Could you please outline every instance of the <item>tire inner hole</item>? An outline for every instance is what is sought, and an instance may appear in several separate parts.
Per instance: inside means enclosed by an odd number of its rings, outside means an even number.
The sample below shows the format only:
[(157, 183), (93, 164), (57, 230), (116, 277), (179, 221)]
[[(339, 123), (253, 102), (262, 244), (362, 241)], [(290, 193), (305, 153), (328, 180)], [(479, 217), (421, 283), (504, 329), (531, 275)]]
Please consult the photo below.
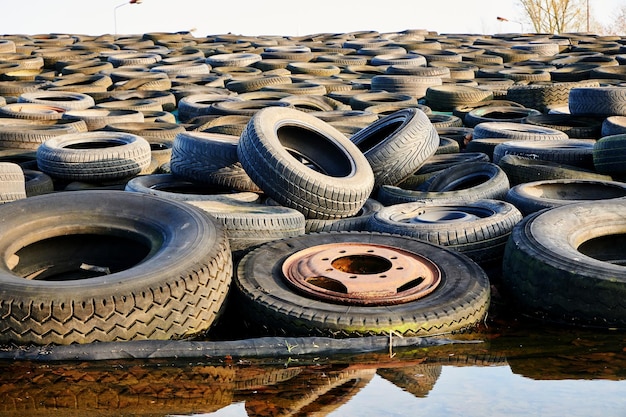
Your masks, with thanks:
[(100, 234), (72, 234), (44, 239), (25, 246), (8, 257), (7, 262), (13, 273), (23, 278), (34, 280), (57, 281), (68, 281), (86, 279), (116, 273), (130, 268), (136, 265), (146, 258), (150, 252), (151, 248), (149, 243), (133, 236), (124, 236)]

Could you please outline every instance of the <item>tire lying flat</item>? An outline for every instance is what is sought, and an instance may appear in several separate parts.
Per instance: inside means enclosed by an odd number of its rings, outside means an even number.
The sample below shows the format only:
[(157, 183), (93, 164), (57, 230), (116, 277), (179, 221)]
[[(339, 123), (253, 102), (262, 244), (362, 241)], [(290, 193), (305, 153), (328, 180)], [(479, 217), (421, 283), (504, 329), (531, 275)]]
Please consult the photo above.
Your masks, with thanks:
[[(479, 323), (487, 311), (490, 295), (488, 278), (480, 267), (464, 255), (429, 243), (403, 236), (362, 232), (330, 232), (305, 235), (264, 244), (245, 255), (238, 265), (235, 280), (241, 308), (249, 320), (280, 334), (316, 334), (338, 336), (358, 336), (389, 333), (393, 331), (408, 335), (430, 335), (450, 333), (466, 329)], [(409, 302), (385, 305), (355, 305), (315, 298), (294, 288), (286, 281), (283, 269), (287, 260), (310, 250), (324, 249), (328, 246), (348, 248), (352, 245), (364, 245), (367, 250), (362, 256), (369, 259), (369, 250), (387, 249), (402, 258), (408, 253), (419, 254), (424, 264), (435, 265), (440, 274), (441, 280), (434, 290), (422, 298)], [(354, 278), (362, 278), (369, 273), (360, 271), (354, 274)], [(350, 274), (354, 271), (335, 270), (340, 274)], [(380, 259), (374, 254), (371, 258), (375, 264)], [(345, 257), (339, 253), (333, 261)]]

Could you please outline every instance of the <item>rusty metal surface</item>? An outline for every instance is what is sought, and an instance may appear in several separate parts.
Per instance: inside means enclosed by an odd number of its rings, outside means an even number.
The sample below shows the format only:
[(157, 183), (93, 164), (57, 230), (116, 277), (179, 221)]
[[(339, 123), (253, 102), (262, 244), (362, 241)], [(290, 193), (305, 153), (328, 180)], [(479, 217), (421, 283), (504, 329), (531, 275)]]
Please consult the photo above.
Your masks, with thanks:
[(286, 282), (299, 292), (312, 298), (340, 304), (373, 306), (398, 304), (413, 301), (426, 296), (436, 289), (441, 280), (441, 273), (437, 265), (421, 255), (393, 247), (362, 243), (341, 243), (320, 245), (302, 250), (291, 255), (283, 262), (282, 271)]

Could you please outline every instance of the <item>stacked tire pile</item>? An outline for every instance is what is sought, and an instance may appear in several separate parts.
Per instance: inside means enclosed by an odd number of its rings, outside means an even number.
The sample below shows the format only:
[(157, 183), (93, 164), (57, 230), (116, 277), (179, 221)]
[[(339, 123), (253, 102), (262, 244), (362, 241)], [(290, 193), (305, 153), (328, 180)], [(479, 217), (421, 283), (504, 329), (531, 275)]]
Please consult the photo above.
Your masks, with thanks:
[(466, 330), (483, 321), (489, 306), (490, 281), (501, 284), (523, 308), (554, 320), (606, 327), (625, 327), (622, 244), (626, 168), (622, 164), (626, 131), (622, 39), (580, 34), (554, 35), (440, 35), (420, 29), (393, 33), (369, 31), (295, 37), (193, 36), (188, 33), (149, 33), (141, 35), (5, 35), (0, 40), (0, 193), (4, 260), (0, 280), (0, 341), (43, 344), (194, 337), (210, 330), (230, 302), (255, 328), (282, 334), (357, 336), (375, 334), (436, 335)]

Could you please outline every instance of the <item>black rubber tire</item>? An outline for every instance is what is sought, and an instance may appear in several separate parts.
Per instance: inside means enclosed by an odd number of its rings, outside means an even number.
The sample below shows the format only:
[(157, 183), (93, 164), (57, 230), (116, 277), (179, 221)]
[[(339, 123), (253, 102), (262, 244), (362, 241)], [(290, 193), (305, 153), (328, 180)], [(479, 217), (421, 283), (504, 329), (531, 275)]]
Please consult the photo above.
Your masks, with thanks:
[(490, 162), (489, 158), (486, 154), (479, 152), (459, 152), (454, 153), (434, 155), (426, 160), (422, 167), (411, 176), (401, 183), (398, 187), (409, 189), (417, 189), (431, 177), (450, 167), (466, 162)]
[(573, 204), (544, 211), (528, 216), (514, 228), (505, 250), (503, 261), (503, 285), (514, 301), (529, 314), (543, 319), (567, 324), (608, 328), (626, 328), (626, 306), (623, 301), (626, 297), (626, 280), (623, 251), (626, 228), (624, 213), (626, 209), (626, 200), (618, 200), (589, 202)]
[(448, 114), (435, 113), (431, 113), (427, 115), (434, 128), (436, 129), (455, 127), (463, 127), (463, 120), (456, 116)]
[(177, 135), (174, 141), (170, 163), (170, 167), (172, 174), (186, 180), (195, 182), (243, 191), (261, 192), (250, 178), (239, 162), (237, 151), (239, 140), (238, 136), (199, 132), (184, 132)]
[(2, 206), (2, 237), (0, 244), (6, 257), (0, 268), (0, 306), (3, 312), (0, 322), (0, 340), (4, 343), (64, 344), (151, 339), (177, 339), (194, 335), (209, 329), (221, 311), (231, 279), (232, 263), (226, 233), (216, 220), (200, 210), (185, 204), (148, 195), (115, 191), (80, 191), (48, 194), (29, 198)]
[(418, 190), (409, 190), (394, 186), (383, 186), (378, 190), (377, 200), (386, 206), (401, 203), (428, 200), (433, 200), (445, 203), (471, 202), (480, 199), (491, 199), (502, 200), (509, 189), (509, 182), (507, 176), (501, 168), (491, 162), (466, 162), (448, 168), (434, 175), (421, 185)]
[(497, 164), (504, 155), (517, 155), (569, 165), (577, 166), (582, 168), (593, 169), (593, 159), (594, 141), (586, 140), (566, 139), (568, 140), (517, 140), (507, 141), (496, 146), (493, 153), (493, 162)]
[(559, 179), (547, 180), (535, 181), (519, 184), (511, 188), (507, 193), (504, 199), (517, 207), (525, 216), (544, 209), (557, 207), (585, 201), (617, 199), (626, 197), (626, 183), (614, 181)]
[(27, 197), (25, 185), (25, 176), (22, 167), (16, 163), (12, 162), (0, 162), (0, 204), (3, 204), (26, 198)]
[(23, 119), (30, 120), (57, 120), (62, 118), (63, 114), (66, 110), (62, 108), (54, 106), (35, 103), (11, 103), (0, 107), (0, 117)]
[(578, 167), (545, 160), (537, 159), (516, 155), (504, 155), (497, 163), (507, 175), (512, 186), (523, 183), (534, 181), (560, 179), (587, 179), (607, 181), (611, 181), (613, 177), (606, 175), (600, 174), (594, 171)]
[(418, 109), (404, 109), (384, 117), (355, 133), (349, 138), (364, 154), (373, 170), (375, 180), (374, 191), (384, 184), (391, 185), (397, 185), (417, 171), (430, 156), (434, 155), (439, 145), (439, 136), (429, 120), (428, 116)]
[(227, 198), (216, 198), (211, 200), (195, 201), (189, 201), (188, 203), (197, 207), (212, 215), (222, 223), (226, 229), (231, 249), (233, 253), (246, 250), (253, 246), (275, 240), (305, 234), (305, 216), (297, 210), (281, 206), (271, 206), (263, 204), (242, 202)]
[(178, 119), (183, 122), (187, 122), (196, 117), (200, 116), (213, 114), (212, 104), (223, 101), (242, 101), (238, 97), (231, 95), (214, 93), (216, 94), (194, 94), (184, 97), (178, 101)]
[[(512, 101), (519, 103), (529, 108), (532, 108), (544, 113), (552, 106), (567, 105), (570, 92), (573, 88), (598, 86), (597, 81), (583, 80), (576, 82), (542, 82), (527, 84), (517, 84), (511, 87), (506, 90), (506, 99)], [(558, 70), (552, 72), (553, 74), (558, 73)], [(557, 81), (554, 77), (552, 81)]]
[[(296, 334), (342, 336), (355, 336), (388, 334), (392, 331), (405, 335), (432, 335), (456, 332), (475, 325), (484, 318), (489, 303), (490, 293), (488, 277), (480, 267), (464, 255), (432, 244), (407, 237), (366, 232), (330, 232), (315, 234), (309, 234), (265, 244), (245, 255), (238, 265), (235, 277), (237, 292), (242, 310), (249, 319), (280, 334)], [(301, 295), (290, 288), (283, 279), (281, 269), (282, 263), (288, 256), (301, 250), (330, 243), (338, 244), (350, 242), (382, 245), (418, 253), (438, 265), (442, 273), (442, 283), (430, 294), (413, 302), (383, 306), (349, 306), (320, 301)]]
[(29, 169), (23, 169), (25, 183), (25, 187), (26, 197), (32, 197), (38, 195), (46, 194), (50, 193), (54, 191), (54, 184), (52, 178), (46, 174), (40, 171)]
[(602, 120), (598, 118), (580, 116), (576, 116), (565, 114), (543, 114), (539, 115), (529, 115), (524, 121), (524, 123), (536, 125), (559, 130), (567, 134), (570, 138), (583, 139), (598, 139), (601, 135)]
[(241, 192), (217, 186), (210, 186), (183, 180), (170, 174), (161, 174), (143, 175), (135, 177), (126, 182), (124, 189), (127, 191), (145, 193), (165, 198), (181, 201), (197, 201), (230, 199), (242, 202), (247, 202), (251, 203), (259, 201), (259, 195), (252, 192)]
[(99, 109), (93, 108), (95, 109), (74, 110), (66, 111), (61, 118), (68, 120), (81, 120), (85, 121), (88, 130), (91, 131), (97, 130), (105, 128), (108, 124), (128, 122), (138, 123), (142, 123), (144, 120), (143, 114), (139, 111), (135, 110), (113, 110)]
[[(253, 181), (264, 192), (283, 206), (294, 208), (304, 214), (306, 218), (329, 219), (354, 216), (360, 210), (371, 193), (374, 185), (374, 175), (369, 163), (358, 147), (333, 127), (317, 118), (299, 110), (275, 107), (268, 107), (258, 112), (249, 122), (240, 138), (237, 150), (240, 163)], [(313, 165), (316, 169), (309, 168), (303, 161)]]
[(514, 140), (515, 139), (499, 138), (485, 138), (481, 139), (473, 139), (468, 142), (465, 148), (465, 152), (470, 153), (482, 153), (488, 156), (488, 161), (493, 161), (493, 154), (495, 149), (499, 144)]
[(399, 204), (382, 208), (371, 217), (367, 226), (367, 230), (378, 232), (404, 235), (436, 244), (461, 252), (480, 264), (500, 262), (506, 242), (514, 225), (521, 221), (522, 215), (514, 205), (503, 201), (483, 199), (462, 204), (444, 204), (429, 202), (418, 202)]
[(39, 146), (37, 150), (37, 163), (40, 170), (54, 178), (91, 182), (101, 182), (129, 178), (139, 173), (150, 165), (151, 157), (151, 150), (149, 142), (136, 135), (114, 132), (87, 132), (64, 135), (49, 139)]
[(570, 92), (568, 104), (571, 115), (601, 116), (599, 117), (622, 116), (626, 116), (626, 91), (621, 87), (609, 86), (607, 87), (597, 87), (573, 88)]
[(465, 126), (472, 128), (481, 123), (488, 122), (505, 122), (520, 123), (524, 122), (527, 117), (541, 114), (538, 110), (527, 108), (521, 108), (509, 106), (484, 106), (472, 110), (465, 116), (464, 121)]
[(93, 98), (87, 94), (57, 91), (36, 91), (34, 92), (28, 92), (20, 94), (18, 98), (18, 102), (23, 103), (34, 103), (53, 106), (69, 110), (83, 110), (94, 106), (95, 102)]
[(626, 160), (626, 134), (619, 134), (604, 137), (597, 141), (593, 146), (592, 154), (593, 160), (593, 165), (598, 172), (623, 177), (626, 172), (626, 168), (624, 163)]
[[(55, 124), (48, 125), (44, 124), (28, 124), (24, 123), (8, 124), (0, 124), (0, 145), (2, 148), (25, 149), (35, 150), (40, 147), (43, 143), (52, 138), (63, 136), (69, 134), (76, 133), (76, 126), (66, 124), (56, 123), (59, 120), (54, 120)], [(84, 121), (80, 121), (85, 127)], [(16, 121), (20, 121), (18, 118)]]
[(387, 104), (392, 103), (396, 104), (417, 105), (418, 103), (416, 98), (408, 94), (374, 90), (376, 91), (369, 91), (354, 95), (350, 99), (350, 105), (352, 109), (364, 111), (365, 109), (374, 105)]
[(626, 134), (626, 116), (609, 116), (602, 122), (601, 133), (600, 137), (610, 136), (615, 135), (622, 134)]
[(381, 203), (371, 198), (368, 198), (363, 206), (356, 215), (347, 218), (327, 220), (313, 219), (306, 219), (305, 229), (306, 233), (340, 231), (362, 231), (366, 230), (366, 224), (371, 216), (383, 207)]
[(439, 139), (439, 144), (435, 153), (435, 155), (448, 154), (455, 154), (460, 152), (460, 147), (458, 142), (454, 139), (440, 136)]
[(454, 108), (487, 100), (493, 100), (493, 92), (475, 87), (453, 84), (429, 87), (425, 94), (426, 104), (434, 110), (437, 111), (452, 112)]
[(474, 127), (473, 134), (473, 139), (492, 138), (506, 138), (522, 140), (561, 140), (570, 138), (564, 132), (557, 130), (529, 124), (521, 123), (499, 122), (485, 122)]

